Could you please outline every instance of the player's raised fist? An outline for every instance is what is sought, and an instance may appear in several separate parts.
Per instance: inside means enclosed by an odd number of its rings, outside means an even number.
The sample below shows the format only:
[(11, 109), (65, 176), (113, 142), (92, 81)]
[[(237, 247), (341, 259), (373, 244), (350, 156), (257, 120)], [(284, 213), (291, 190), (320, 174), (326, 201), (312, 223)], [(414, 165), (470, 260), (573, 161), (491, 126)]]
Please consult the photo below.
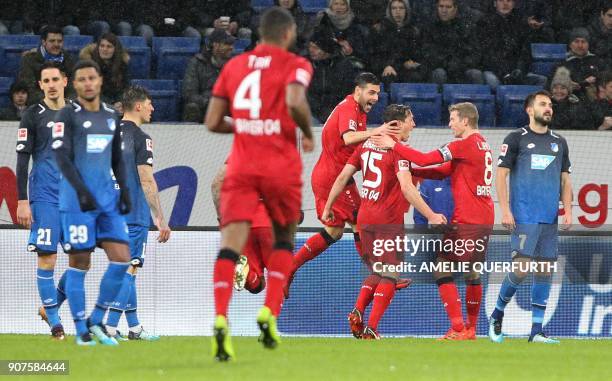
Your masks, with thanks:
[(19, 200), (17, 210), (17, 223), (29, 229), (31, 228), (32, 220), (32, 215), (30, 206), (28, 200)]
[(428, 221), (429, 224), (434, 226), (439, 225), (443, 225), (447, 224), (447, 220), (445, 216), (442, 214), (433, 214), (433, 215)]
[(509, 212), (506, 212), (502, 213), (502, 219), (501, 221), (503, 226), (510, 231), (512, 231), (515, 229), (516, 225), (514, 218), (511, 212), (507, 211)]
[(302, 146), (302, 150), (305, 152), (312, 152), (314, 149), (315, 144), (314, 143), (314, 138), (309, 138), (305, 136), (302, 136), (301, 142)]
[(92, 194), (88, 191), (84, 191), (77, 194), (80, 207), (81, 211), (85, 212), (95, 210), (96, 208), (96, 203), (94, 198)]

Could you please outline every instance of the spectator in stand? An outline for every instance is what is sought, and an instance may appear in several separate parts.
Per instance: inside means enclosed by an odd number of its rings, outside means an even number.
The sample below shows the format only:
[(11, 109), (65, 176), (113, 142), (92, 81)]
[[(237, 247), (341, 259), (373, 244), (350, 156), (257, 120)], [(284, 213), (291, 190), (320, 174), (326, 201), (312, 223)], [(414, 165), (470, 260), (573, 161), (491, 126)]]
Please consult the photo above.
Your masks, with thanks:
[(529, 43), (555, 43), (555, 33), (552, 27), (552, 6), (549, 1), (543, 0), (522, 0), (524, 1), (519, 1), (520, 7), (517, 7), (518, 11), (522, 16), (529, 29), (528, 36)]
[[(75, 61), (71, 55), (63, 50), (63, 32), (59, 27), (53, 26), (48, 26), (41, 31), (41, 43), (39, 47), (24, 52), (20, 64), (20, 69), (18, 75), (18, 79), (24, 82), (28, 88), (28, 104), (34, 104), (41, 100), (43, 95), (38, 85), (39, 74), (41, 66), (46, 62), (51, 61), (55, 62), (61, 67), (62, 71), (70, 75), (75, 64)], [(66, 89), (66, 98), (69, 98), (73, 90), (70, 84)]]
[(93, 60), (100, 66), (102, 73), (103, 81), (102, 85), (101, 100), (106, 103), (112, 105), (121, 113), (122, 109), (121, 99), (124, 91), (129, 85), (129, 76), (128, 72), (129, 54), (123, 47), (117, 36), (111, 33), (106, 33), (100, 37), (97, 43), (93, 43), (86, 46), (81, 50), (79, 57), (82, 60)]
[(355, 16), (351, 9), (349, 0), (329, 0), (328, 7), (317, 15), (315, 31), (323, 31), (328, 34), (332, 34), (341, 48), (341, 53), (345, 56), (360, 61), (364, 69), (368, 58), (368, 49), (366, 43), (366, 37), (362, 26), (358, 25), (355, 21)]
[(559, 64), (552, 74), (556, 73), (557, 68), (563, 66), (567, 68), (570, 72), (572, 81), (576, 83), (576, 87), (575, 94), (581, 98), (593, 101), (597, 98), (597, 81), (598, 73), (607, 69), (606, 63), (594, 54), (589, 51), (589, 32), (583, 27), (573, 29), (570, 33), (569, 47), (568, 56), (564, 62)]
[(309, 58), (312, 63), (314, 71), (313, 76), (308, 93), (308, 99), (314, 117), (321, 123), (327, 119), (333, 109), (346, 95), (350, 93), (354, 85), (354, 78), (358, 75), (359, 69), (354, 64), (341, 53), (341, 47), (335, 40), (332, 34), (324, 30), (318, 30), (313, 36), (308, 46)]
[(582, 100), (572, 93), (573, 86), (568, 68), (560, 67), (556, 72), (551, 83), (551, 88), (553, 108), (553, 117), (550, 127), (554, 130), (561, 130), (565, 129), (578, 130), (592, 130), (597, 128), (592, 112), (589, 106), (589, 102)]
[(447, 83), (468, 83), (479, 84), (483, 83), (483, 74), (477, 68), (479, 61), (479, 50), (476, 45), (476, 39), (473, 32), (459, 15), (457, 3), (453, 0), (437, 0), (437, 16), (422, 30), (422, 51), (425, 52), (424, 62), (431, 72), (430, 81), (441, 85)]
[(570, 33), (572, 29), (588, 25), (594, 16), (599, 14), (599, 10), (600, 0), (552, 0), (553, 15), (552, 24), (553, 28), (556, 32), (556, 41), (568, 41)]
[(304, 12), (298, 0), (274, 0), (274, 5), (287, 9), (293, 16), (297, 26), (297, 51), (301, 51), (305, 48), (307, 43), (312, 35), (313, 29), (309, 16)]
[(210, 35), (215, 29), (223, 29), (235, 37), (243, 39), (250, 39), (252, 34), (251, 23), (254, 13), (249, 0), (234, 0), (230, 1), (224, 0), (193, 0), (191, 8), (195, 22), (196, 27), (206, 36)]
[(592, 107), (596, 125), (599, 130), (612, 130), (612, 71), (607, 71), (600, 74), (599, 87), (599, 95), (597, 100)]
[(477, 26), (478, 33), (481, 42), (480, 46), (481, 50), (483, 75), (485, 82), (494, 89), (503, 82), (503, 84), (524, 84), (544, 86), (547, 81), (547, 77), (529, 72), (531, 58), (530, 44), (532, 38), (536, 40), (544, 28), (531, 29), (515, 8), (515, 0), (496, 0), (494, 10), (480, 20)]
[(210, 99), (213, 86), (217, 79), (223, 66), (231, 58), (235, 38), (223, 29), (217, 29), (208, 37), (208, 43), (203, 42), (201, 52), (195, 55), (189, 62), (186, 69), (182, 89), (182, 96), (184, 104), (183, 121), (202, 123)]
[(35, 24), (35, 9), (32, 9), (32, 5), (30, 0), (14, 1), (16, 0), (0, 0), (0, 35), (11, 34), (34, 34), (36, 25)]
[(9, 94), (10, 103), (8, 107), (0, 110), (0, 120), (7, 121), (17, 121), (21, 120), (22, 114), (26, 110), (27, 106), (28, 96), (28, 88), (25, 83), (21, 82), (16, 82), (11, 85), (10, 89)]
[(427, 82), (427, 73), (422, 63), (422, 53), (418, 44), (419, 38), (419, 31), (411, 21), (411, 9), (408, 0), (391, 0), (388, 4), (385, 17), (380, 24), (379, 30), (373, 28), (370, 34), (372, 40), (370, 44), (372, 52), (370, 56), (371, 70), (382, 79), (383, 83), (388, 84), (392, 82)]
[(388, 0), (350, 0), (350, 6), (355, 15), (355, 21), (357, 24), (372, 28), (378, 29), (385, 16), (385, 10), (388, 6)]
[(612, 0), (605, 0), (602, 5), (599, 17), (593, 18), (592, 22), (588, 25), (587, 29), (590, 35), (590, 44), (592, 52), (601, 58), (609, 61), (612, 60)]
[[(419, 184), (419, 191), (423, 199), (430, 208), (436, 213), (443, 214), (450, 222), (454, 211), (454, 200), (451, 190), (450, 177), (447, 177), (441, 180), (425, 179)], [(414, 214), (413, 219), (415, 225), (428, 226), (428, 220), (414, 207)]]

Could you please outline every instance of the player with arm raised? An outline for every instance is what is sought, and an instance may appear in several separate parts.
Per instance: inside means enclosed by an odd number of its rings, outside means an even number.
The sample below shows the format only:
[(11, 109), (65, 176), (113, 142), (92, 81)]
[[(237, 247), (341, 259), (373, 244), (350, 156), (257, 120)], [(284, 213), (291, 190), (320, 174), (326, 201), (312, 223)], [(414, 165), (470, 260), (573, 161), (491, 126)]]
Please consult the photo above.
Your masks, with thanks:
[[(474, 250), (466, 250), (438, 253), (437, 262), (459, 261), (472, 263), (484, 261), (489, 237), (494, 223), (494, 209), (491, 193), (493, 163), (490, 148), (484, 137), (478, 131), (478, 111), (472, 103), (459, 103), (449, 107), (450, 117), (449, 126), (458, 139), (434, 151), (422, 153), (410, 147), (398, 144), (388, 137), (375, 137), (371, 139), (378, 145), (390, 147), (402, 157), (420, 166), (443, 164), (438, 168), (412, 170), (414, 175), (425, 178), (442, 178), (450, 176), (455, 208), (451, 220), (452, 230), (445, 235), (444, 239), (450, 239), (460, 245), (469, 240), (480, 241), (480, 245), (474, 245)], [(464, 323), (458, 291), (451, 273), (439, 271), (434, 274), (440, 295), (451, 323), (451, 328), (442, 339), (457, 340), (476, 339), (476, 328), (482, 296), (482, 287), (479, 273), (472, 271), (464, 275), (467, 284), (466, 293), (466, 306), (468, 318), (467, 327)]]
[(235, 266), (247, 241), (254, 213), (262, 199), (273, 224), (275, 240), (273, 251), (265, 264), (268, 274), (265, 302), (256, 319), (261, 331), (260, 340), (266, 348), (274, 348), (281, 342), (276, 324), (283, 300), (283, 289), (291, 270), (294, 235), (301, 213), (302, 162), (296, 146), (296, 123), (302, 132), (302, 147), (306, 153), (314, 149), (311, 127), (311, 115), (306, 93), (312, 74), (312, 67), (308, 61), (288, 51), (296, 41), (296, 25), (292, 16), (283, 8), (273, 7), (265, 11), (261, 18), (260, 27), (261, 43), (253, 50), (237, 56), (225, 64), (214, 87), (205, 122), (210, 131), (222, 133), (234, 133), (234, 139), (221, 192), (221, 247), (215, 264), (213, 277), (216, 317), (213, 329), (212, 348), (214, 358), (224, 362), (235, 357), (230, 338), (227, 317), (228, 306), (231, 298)]
[[(40, 70), (39, 86), (44, 94), (44, 98), (40, 103), (30, 106), (25, 112), (19, 126), (16, 149), (17, 153), (17, 165), (16, 173), (18, 188), (18, 196), (17, 219), (20, 224), (31, 229), (28, 244), (28, 251), (37, 252), (37, 282), (39, 294), (43, 305), (39, 310), (39, 314), (50, 326), (52, 339), (64, 340), (64, 330), (58, 314), (59, 307), (65, 299), (64, 289), (65, 281), (64, 272), (56, 290), (53, 277), (57, 256), (57, 244), (62, 241), (58, 203), (60, 173), (51, 148), (51, 133), (56, 115), (65, 105), (64, 90), (67, 85), (67, 77), (56, 63), (45, 63)], [(29, 192), (28, 198), (28, 170), (30, 157), (33, 157), (33, 165), (30, 173)]]
[[(553, 113), (551, 95), (546, 91), (539, 91), (527, 96), (524, 109), (529, 116), (529, 125), (510, 133), (505, 139), (502, 146), (498, 163), (496, 188), (502, 213), (502, 224), (512, 232), (511, 238), (512, 262), (527, 262), (534, 261), (555, 263), (558, 255), (558, 208), (560, 199), (564, 208), (562, 229), (570, 229), (572, 221), (572, 188), (570, 178), (571, 167), (568, 144), (564, 138), (549, 128)], [(534, 272), (531, 293), (532, 315), (532, 326), (529, 342), (556, 344), (560, 341), (548, 337), (543, 331), (543, 322), (551, 285), (551, 273), (546, 271)], [(489, 337), (494, 342), (499, 343), (503, 341), (502, 324), (505, 308), (512, 298), (519, 286), (528, 274), (517, 268), (516, 272), (508, 273), (502, 283), (496, 305), (489, 322)]]
[(360, 203), (360, 199), (354, 180), (349, 181), (345, 190), (334, 205), (335, 221), (323, 221), (322, 212), (334, 181), (359, 143), (363, 142), (376, 133), (390, 132), (398, 130), (393, 124), (389, 123), (375, 129), (366, 129), (367, 114), (378, 100), (378, 96), (380, 92), (380, 82), (374, 74), (365, 72), (358, 75), (355, 80), (354, 92), (348, 96), (336, 106), (323, 126), (322, 135), (322, 152), (313, 170), (311, 177), (312, 188), (315, 198), (315, 204), (318, 218), (325, 225), (321, 232), (310, 237), (295, 255), (293, 259), (294, 266), (291, 276), (287, 285), (286, 296), (296, 271), (307, 262), (315, 258), (343, 236), (344, 227), (347, 223), (353, 227), (356, 248), (362, 256), (359, 234), (355, 228), (356, 219)]
[[(378, 147), (368, 140), (356, 148), (332, 186), (322, 213), (322, 220), (331, 223), (335, 220), (334, 205), (355, 173), (361, 169), (363, 177), (363, 185), (360, 194), (362, 201), (356, 221), (362, 237), (363, 250), (367, 257), (365, 261), (370, 268), (371, 274), (365, 280), (362, 286), (355, 306), (348, 317), (351, 330), (355, 338), (372, 339), (380, 339), (377, 328), (379, 322), (394, 296), (399, 273), (384, 269), (381, 265), (398, 265), (403, 259), (403, 254), (395, 250), (387, 251), (379, 255), (374, 252), (374, 241), (379, 240), (394, 240), (398, 237), (403, 236), (404, 216), (411, 204), (425, 216), (431, 224), (445, 224), (447, 219), (442, 215), (434, 213), (421, 197), (413, 183), (410, 171), (410, 163), (391, 150)], [(391, 138), (395, 141), (406, 141), (415, 125), (409, 106), (392, 104), (385, 109), (383, 116), (386, 123), (393, 122), (398, 126), (398, 135)], [(363, 325), (363, 315), (366, 308), (373, 300), (373, 305), (367, 326)]]
[[(94, 334), (103, 345), (117, 345), (118, 341), (108, 336), (102, 322), (107, 309), (116, 297), (129, 264), (128, 229), (123, 214), (130, 212), (130, 201), (121, 149), (121, 128), (116, 111), (100, 101), (102, 79), (100, 67), (93, 61), (84, 60), (76, 64), (72, 76), (77, 99), (58, 113), (52, 132), (52, 145), (62, 176), (59, 189), (59, 206), (65, 253), (69, 253), (69, 267), (66, 271), (66, 293), (76, 328), (78, 345), (96, 345), (89, 332)], [(102, 246), (110, 262), (100, 284), (99, 296), (92, 314), (87, 318), (85, 312), (85, 276), (90, 266), (91, 253), (98, 246)], [(120, 188), (120, 192), (116, 191), (113, 173)]]
[(166, 222), (161, 207), (157, 184), (153, 175), (153, 142), (150, 136), (141, 129), (142, 124), (150, 122), (151, 115), (154, 110), (150, 96), (146, 89), (140, 86), (130, 86), (124, 92), (122, 99), (124, 113), (121, 123), (123, 150), (123, 158), (127, 173), (127, 182), (132, 203), (132, 209), (125, 217), (129, 231), (131, 264), (123, 279), (121, 288), (109, 312), (106, 325), (110, 336), (114, 337), (118, 340), (127, 340), (116, 329), (123, 311), (127, 320), (129, 331), (127, 339), (136, 340), (154, 341), (159, 339), (158, 335), (153, 335), (144, 330), (137, 317), (137, 292), (135, 282), (137, 270), (143, 267), (151, 214), (153, 214), (153, 221), (159, 232), (157, 241), (161, 243), (167, 242), (170, 237), (171, 231)]

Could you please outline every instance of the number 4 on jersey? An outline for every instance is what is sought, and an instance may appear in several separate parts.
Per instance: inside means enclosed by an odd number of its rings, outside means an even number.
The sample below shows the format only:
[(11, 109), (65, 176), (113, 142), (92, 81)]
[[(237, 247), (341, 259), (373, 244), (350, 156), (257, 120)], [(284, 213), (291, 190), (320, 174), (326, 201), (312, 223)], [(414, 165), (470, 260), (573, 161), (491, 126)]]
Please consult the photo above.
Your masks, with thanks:
[(236, 91), (233, 103), (233, 108), (236, 110), (249, 110), (249, 115), (252, 120), (260, 119), (260, 111), (262, 107), (262, 102), (260, 96), (261, 70), (256, 70), (247, 75), (241, 82)]

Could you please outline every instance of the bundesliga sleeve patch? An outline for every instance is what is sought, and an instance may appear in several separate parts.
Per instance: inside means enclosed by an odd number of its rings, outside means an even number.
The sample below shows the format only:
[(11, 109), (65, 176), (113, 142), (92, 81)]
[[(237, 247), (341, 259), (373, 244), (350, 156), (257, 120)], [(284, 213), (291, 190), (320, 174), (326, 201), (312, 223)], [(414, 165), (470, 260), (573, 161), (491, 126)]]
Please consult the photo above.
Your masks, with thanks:
[(152, 152), (153, 152), (153, 144), (151, 139), (146, 139), (146, 150)]
[(349, 120), (349, 129), (353, 131), (357, 131), (357, 125), (356, 121), (352, 120)]
[(28, 132), (27, 128), (19, 128), (18, 131), (17, 141), (20, 142), (27, 141), (28, 137)]
[(407, 160), (399, 160), (398, 163), (399, 171), (410, 171), (410, 162)]
[(53, 127), (52, 134), (52, 138), (63, 138), (64, 136), (64, 123), (62, 122), (56, 122)]
[(500, 156), (505, 156), (507, 152), (508, 148), (508, 144), (502, 144), (500, 154)]
[(448, 146), (446, 145), (440, 148), (439, 147), (439, 151), (442, 155), (445, 162), (447, 161), (451, 161), (452, 159), (452, 154)]

